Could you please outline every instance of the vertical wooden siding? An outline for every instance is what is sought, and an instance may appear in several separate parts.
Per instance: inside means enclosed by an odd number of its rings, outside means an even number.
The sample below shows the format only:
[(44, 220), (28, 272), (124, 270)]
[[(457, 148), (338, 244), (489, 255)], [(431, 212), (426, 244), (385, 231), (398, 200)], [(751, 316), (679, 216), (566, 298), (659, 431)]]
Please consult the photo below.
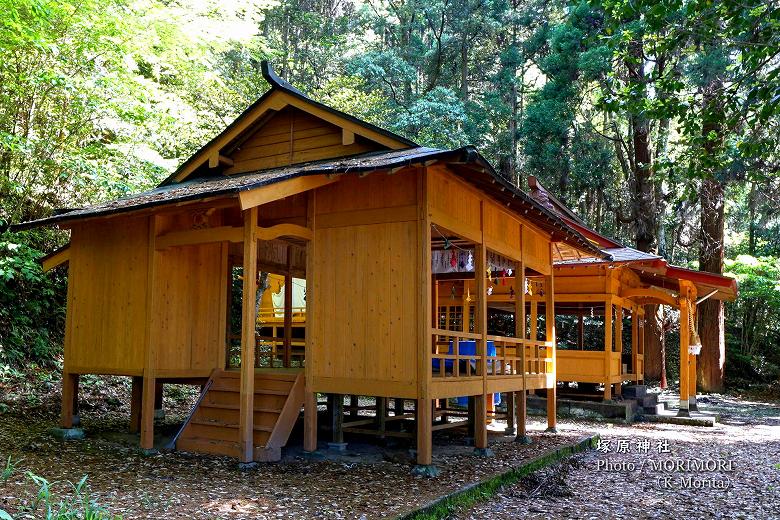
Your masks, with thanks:
[(417, 199), (414, 169), (394, 175), (376, 174), (364, 177), (350, 176), (333, 185), (318, 190), (314, 269), (317, 274), (312, 312), (322, 318), (315, 321), (317, 343), (307, 364), (311, 367), (314, 391), (330, 391), (392, 397), (416, 397), (416, 372), (418, 276), (415, 260), (418, 252), (416, 210), (409, 211)]
[[(485, 243), (489, 249), (515, 260), (520, 260), (521, 253), (527, 267), (543, 274), (551, 274), (550, 237), (534, 226), (533, 220), (514, 214), (488, 196), (457, 178), (443, 166), (428, 167), (429, 205), (433, 222), (476, 242), (481, 242), (484, 233)], [(480, 202), (484, 208), (484, 219), (481, 230)]]
[(158, 370), (178, 370), (201, 369), (209, 370), (217, 367), (221, 352), (225, 347), (223, 287), (227, 284), (227, 273), (223, 271), (223, 255), (227, 255), (227, 249), (220, 242), (194, 246), (174, 247), (159, 252), (156, 275), (155, 311), (151, 325), (152, 340), (156, 346)]
[(86, 222), (73, 227), (71, 239), (71, 255), (69, 267), (70, 298), (67, 311), (70, 324), (65, 342), (67, 363), (73, 370), (109, 373), (141, 374), (144, 366), (144, 341), (147, 298), (146, 284), (148, 263), (148, 218), (114, 218), (103, 221)]
[(276, 167), (309, 161), (351, 155), (386, 148), (381, 145), (358, 136), (354, 136), (354, 142), (344, 145), (342, 138), (342, 129), (337, 126), (297, 108), (288, 107), (274, 115), (231, 154), (234, 164), (226, 173), (231, 174)]

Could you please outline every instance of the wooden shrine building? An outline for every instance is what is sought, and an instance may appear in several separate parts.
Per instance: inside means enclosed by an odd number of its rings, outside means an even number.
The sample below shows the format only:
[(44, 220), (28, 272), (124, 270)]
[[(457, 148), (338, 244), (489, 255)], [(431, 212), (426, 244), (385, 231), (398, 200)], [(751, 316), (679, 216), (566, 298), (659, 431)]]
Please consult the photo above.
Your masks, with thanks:
[[(545, 189), (537, 179), (530, 177), (529, 184), (532, 197), (600, 247), (608, 258), (563, 259), (556, 262), (554, 270), (556, 282), (555, 311), (560, 329), (566, 316), (573, 334), (560, 333), (557, 367), (557, 381), (604, 385), (604, 399), (611, 399), (614, 390), (619, 395), (623, 382), (644, 383), (645, 308), (648, 304), (665, 305), (680, 311), (679, 353), (681, 361), (679, 414), (684, 416), (696, 408), (696, 355), (701, 347), (695, 327), (697, 304), (708, 298), (734, 301), (737, 291), (736, 280), (729, 277), (672, 266), (662, 257), (628, 247), (591, 229), (576, 215)], [(586, 334), (586, 322), (597, 322), (588, 324), (595, 334)], [(572, 336), (572, 341), (562, 340), (566, 336)]]
[[(555, 290), (553, 261), (604, 257), (602, 251), (564, 220), (503, 179), (473, 147), (450, 150), (430, 149), (314, 101), (280, 78), (264, 62), (263, 73), (272, 88), (155, 189), (86, 208), (65, 211), (48, 218), (19, 225), (15, 229), (54, 224), (71, 231), (70, 246), (47, 259), (47, 268), (69, 262), (61, 426), (72, 427), (80, 374), (111, 374), (133, 377), (131, 427), (139, 429), (141, 448), (153, 448), (155, 388), (162, 383), (202, 384), (201, 396), (176, 441), (177, 449), (229, 455), (242, 461), (277, 460), (303, 408), (304, 450), (317, 450), (317, 393), (402, 400), (397, 419), (414, 419), (418, 462), (424, 468), (432, 463), (432, 431), (450, 426), (441, 400), (465, 395), (473, 398), (475, 447), (487, 449), (487, 395), (545, 388), (554, 393), (556, 356), (553, 305)], [(433, 258), (455, 250), (472, 250), (472, 273), (448, 278), (468, 293), (473, 313), (458, 324), (440, 320), (435, 291), (449, 276), (435, 268)], [(508, 331), (487, 329), (488, 285), (509, 264), (516, 272), (515, 327)], [(548, 317), (543, 330), (525, 316), (524, 277), (544, 286)], [(271, 306), (271, 316), (263, 316), (262, 290), (283, 280), (286, 288), (305, 287), (305, 300), (294, 305), (294, 290), (286, 290), (282, 307)], [(518, 399), (518, 411), (523, 434), (525, 399)], [(554, 398), (548, 411), (548, 426), (555, 427)], [(406, 413), (403, 400), (415, 401), (414, 414)]]

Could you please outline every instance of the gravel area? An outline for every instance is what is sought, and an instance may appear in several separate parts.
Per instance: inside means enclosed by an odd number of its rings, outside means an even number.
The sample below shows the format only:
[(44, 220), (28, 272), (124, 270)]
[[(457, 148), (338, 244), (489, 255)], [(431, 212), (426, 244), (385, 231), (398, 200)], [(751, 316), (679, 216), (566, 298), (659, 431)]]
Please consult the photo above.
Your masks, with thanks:
[(463, 519), (497, 518), (502, 519), (526, 518), (535, 519), (563, 518), (590, 519), (617, 518), (722, 518), (767, 519), (780, 518), (780, 406), (776, 403), (766, 403), (724, 396), (707, 396), (700, 405), (703, 410), (721, 414), (721, 423), (711, 428), (647, 423), (624, 426), (605, 424), (561, 422), (561, 432), (598, 432), (603, 440), (599, 450), (588, 452), (545, 469), (501, 491), (497, 496), (466, 511), (458, 511), (453, 517)]
[[(477, 457), (461, 437), (435, 437), (434, 463), (441, 471), (440, 477), (429, 479), (411, 475), (412, 459), (407, 446), (400, 444), (386, 448), (374, 441), (352, 438), (347, 454), (330, 454), (326, 460), (314, 461), (302, 458), (300, 448), (289, 450), (280, 463), (259, 465), (255, 470), (241, 471), (233, 459), (176, 452), (144, 457), (137, 449), (137, 436), (126, 434), (128, 388), (120, 377), (105, 383), (86, 384), (81, 398), (83, 426), (87, 433), (87, 440), (59, 442), (50, 437), (47, 430), (57, 422), (52, 413), (56, 406), (46, 402), (36, 405), (35, 411), (22, 415), (10, 411), (0, 417), (0, 471), (10, 455), (13, 467), (7, 477), (0, 477), (0, 506), (17, 518), (41, 518), (41, 507), (31, 512), (38, 489), (27, 472), (44, 477), (51, 482), (53, 501), (66, 500), (73, 495), (69, 482), (76, 483), (86, 474), (89, 497), (111, 514), (131, 518), (376, 518), (393, 517), (477, 480), (492, 476), (550, 449), (574, 442), (582, 436), (582, 430), (572, 430), (556, 435), (544, 433), (545, 424), (540, 420), (533, 421), (530, 431), (535, 443), (528, 447), (510, 441), (514, 438), (499, 434), (502, 424), (496, 424), (490, 441), (496, 457)], [(166, 394), (167, 419), (156, 429), (171, 431), (186, 411), (189, 395), (171, 401)], [(52, 387), (50, 395), (57, 396), (57, 388)], [(291, 444), (301, 443), (295, 436)]]

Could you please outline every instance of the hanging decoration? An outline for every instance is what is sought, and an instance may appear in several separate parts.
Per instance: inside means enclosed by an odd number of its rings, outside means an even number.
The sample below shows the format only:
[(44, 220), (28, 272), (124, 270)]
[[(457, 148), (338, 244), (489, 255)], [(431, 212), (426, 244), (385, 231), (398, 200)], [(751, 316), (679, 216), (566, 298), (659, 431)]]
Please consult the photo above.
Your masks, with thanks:
[(510, 299), (513, 299), (515, 295), (515, 293), (514, 288), (510, 286), (510, 292), (509, 290)]
[(457, 256), (455, 251), (453, 250), (451, 254), (450, 261), (450, 265), (452, 268), (456, 268), (457, 266)]
[(471, 289), (467, 287), (467, 291), (466, 302), (471, 302), (470, 290)]
[(452, 285), (451, 288), (451, 299), (456, 299), (456, 290), (454, 285)]
[(689, 345), (689, 354), (694, 355), (699, 355), (701, 351), (702, 345), (694, 323), (694, 315), (692, 305), (689, 299), (687, 302), (688, 310)]
[(487, 288), (487, 295), (489, 296), (493, 294), (494, 287), (491, 285)]

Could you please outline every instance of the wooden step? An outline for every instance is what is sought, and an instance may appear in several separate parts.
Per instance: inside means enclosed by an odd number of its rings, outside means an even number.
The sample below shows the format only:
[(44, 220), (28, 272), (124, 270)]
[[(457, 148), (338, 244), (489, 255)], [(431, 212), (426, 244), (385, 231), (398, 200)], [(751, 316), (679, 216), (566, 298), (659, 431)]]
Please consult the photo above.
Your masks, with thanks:
[[(205, 402), (201, 404), (201, 408), (213, 408), (229, 410), (240, 410), (240, 406), (237, 404), (231, 404), (209, 403)], [(254, 412), (273, 413), (277, 414), (281, 412), (281, 408), (270, 407), (266, 407), (258, 406), (259, 403), (255, 403)]]
[[(240, 383), (240, 372), (213, 371), (208, 390), (192, 413), (176, 443), (176, 449), (237, 457), (241, 454), (239, 441)], [(279, 460), (281, 452), (298, 417), (303, 403), (304, 382), (302, 373), (286, 374), (257, 374), (255, 381), (253, 424), (254, 457), (258, 460)]]
[[(256, 387), (254, 391), (255, 395), (281, 395), (285, 396), (289, 395), (289, 389), (276, 389), (258, 388)], [(224, 386), (224, 385), (215, 384), (211, 387), (210, 391), (232, 393), (236, 394), (240, 393), (240, 390)]]
[[(231, 423), (227, 423), (216, 421), (198, 420), (194, 419), (190, 422), (192, 424), (222, 428), (238, 429), (240, 424)], [(273, 432), (273, 426), (259, 425), (254, 425), (253, 428), (254, 431), (260, 431)]]
[[(203, 422), (216, 422), (228, 424), (239, 424), (239, 410), (235, 409), (215, 408), (201, 406), (191, 419)], [(281, 412), (276, 411), (268, 412), (255, 410), (253, 414), (254, 423), (258, 425), (272, 425), (276, 423)]]
[(224, 441), (195, 437), (182, 437), (176, 442), (176, 450), (227, 456), (232, 457), (238, 457), (239, 453), (239, 446), (238, 442), (232, 441)]

